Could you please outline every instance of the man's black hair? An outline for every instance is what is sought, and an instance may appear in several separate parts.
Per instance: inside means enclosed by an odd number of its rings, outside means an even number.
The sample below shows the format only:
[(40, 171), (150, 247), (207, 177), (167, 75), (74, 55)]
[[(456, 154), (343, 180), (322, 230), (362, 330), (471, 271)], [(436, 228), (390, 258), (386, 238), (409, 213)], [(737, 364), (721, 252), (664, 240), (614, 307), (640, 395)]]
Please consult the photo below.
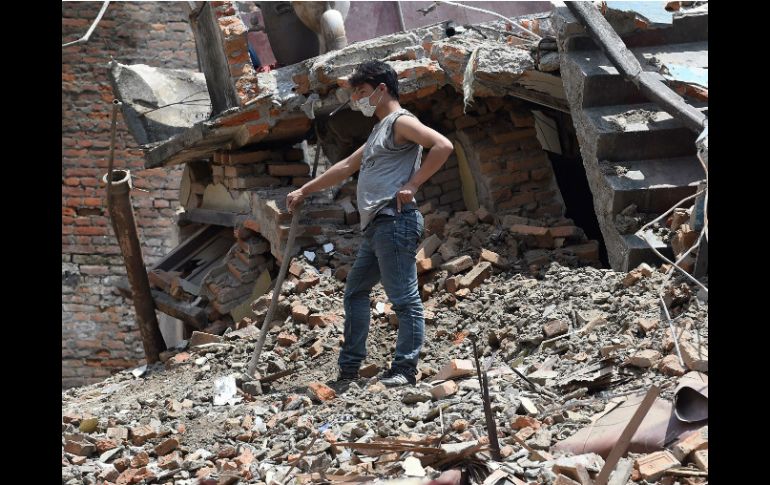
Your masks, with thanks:
[(360, 64), (350, 78), (349, 80), (351, 87), (357, 87), (365, 83), (370, 84), (374, 89), (381, 83), (385, 84), (390, 95), (395, 99), (399, 99), (397, 76), (395, 71), (391, 66), (384, 62), (377, 60), (370, 60)]

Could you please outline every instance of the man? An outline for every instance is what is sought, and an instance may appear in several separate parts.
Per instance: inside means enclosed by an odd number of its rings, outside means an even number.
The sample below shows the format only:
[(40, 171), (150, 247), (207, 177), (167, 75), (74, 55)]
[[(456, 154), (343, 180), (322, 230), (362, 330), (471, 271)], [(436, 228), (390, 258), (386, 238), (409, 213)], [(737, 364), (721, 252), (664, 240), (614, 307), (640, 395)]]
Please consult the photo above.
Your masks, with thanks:
[[(424, 336), (424, 321), (423, 308), (418, 289), (415, 259), (418, 243), (423, 234), (424, 222), (414, 199), (415, 193), (445, 162), (453, 150), (453, 145), (446, 137), (426, 126), (399, 104), (397, 75), (389, 65), (380, 61), (368, 61), (359, 65), (350, 79), (352, 108), (367, 116), (375, 115), (379, 119), (366, 143), (349, 156), (335, 164), (321, 175), (287, 196), (287, 204), (291, 212), (309, 194), (342, 182), (359, 170), (357, 196), (363, 239), (355, 262), (347, 277), (344, 298), (345, 319), (344, 328), (344, 342), (338, 361), (340, 369), (338, 383), (345, 384), (358, 378), (358, 370), (366, 355), (366, 343), (370, 322), (370, 291), (377, 282), (381, 281), (399, 321), (396, 349), (390, 370), (386, 371), (379, 382), (389, 387), (416, 383), (417, 363)], [(423, 147), (430, 149), (421, 167)]]

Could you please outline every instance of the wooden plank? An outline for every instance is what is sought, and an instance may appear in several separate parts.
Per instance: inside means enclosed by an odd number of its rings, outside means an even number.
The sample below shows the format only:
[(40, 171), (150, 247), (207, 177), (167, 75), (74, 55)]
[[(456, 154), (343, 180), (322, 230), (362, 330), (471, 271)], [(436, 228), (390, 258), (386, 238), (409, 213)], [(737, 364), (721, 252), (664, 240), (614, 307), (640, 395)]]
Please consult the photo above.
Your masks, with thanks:
[(177, 246), (152, 267), (151, 269), (160, 269), (166, 271), (170, 271), (182, 261), (188, 257), (200, 244), (202, 240), (210, 238), (211, 234), (215, 233), (217, 229), (206, 226), (200, 229)]
[(610, 474), (615, 468), (621, 457), (624, 456), (630, 443), (631, 439), (652, 406), (660, 392), (660, 388), (654, 385), (649, 390), (624, 429), (620, 437), (610, 453), (595, 481), (595, 485), (607, 485)]
[[(172, 297), (158, 290), (151, 289), (151, 293), (157, 309), (161, 312), (181, 320), (197, 329), (202, 329), (209, 323), (204, 309), (182, 302), (176, 300)], [(122, 279), (115, 286), (123, 296), (132, 300), (132, 293), (127, 279)]]
[(187, 222), (212, 225), (218, 226), (235, 227), (242, 224), (248, 219), (248, 215), (238, 214), (231, 212), (208, 209), (193, 208), (179, 214), (178, 218), (179, 222)]
[(622, 458), (619, 463), (609, 479), (608, 485), (626, 485), (633, 471), (634, 463), (633, 459), (627, 458)]

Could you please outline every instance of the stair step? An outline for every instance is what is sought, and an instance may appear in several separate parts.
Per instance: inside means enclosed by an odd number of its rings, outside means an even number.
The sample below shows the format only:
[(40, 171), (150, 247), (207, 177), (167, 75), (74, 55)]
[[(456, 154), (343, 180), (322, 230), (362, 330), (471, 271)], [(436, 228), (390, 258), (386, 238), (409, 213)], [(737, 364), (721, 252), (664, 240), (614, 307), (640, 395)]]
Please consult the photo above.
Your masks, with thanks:
[[(629, 271), (644, 262), (651, 264), (659, 265), (665, 262), (656, 255), (644, 239), (635, 235), (631, 234), (621, 236), (621, 243), (624, 247), (620, 252), (625, 255), (622, 271)], [(672, 249), (660, 240), (653, 240), (653, 245), (658, 251), (669, 259), (673, 257)]]
[[(606, 162), (600, 163), (600, 169), (603, 175), (603, 179), (609, 190), (613, 191), (611, 213), (616, 214), (631, 204), (636, 204), (639, 210), (643, 212), (661, 213), (668, 209), (682, 199), (696, 192), (698, 183), (705, 179), (703, 168), (695, 156), (666, 159), (640, 160), (620, 162)], [(618, 165), (628, 170), (627, 175), (618, 175), (613, 168)]]
[[(571, 64), (584, 75), (582, 103), (583, 108), (612, 105), (644, 103), (649, 101), (633, 83), (622, 77), (604, 54), (598, 50), (589, 50), (569, 53), (566, 58), (566, 62)], [(655, 72), (659, 79), (664, 80), (663, 76), (657, 74), (657, 68), (649, 62), (654, 58), (665, 64), (673, 64), (701, 68), (708, 68), (708, 42), (693, 42), (689, 43), (636, 48), (631, 50), (644, 69), (651, 72)]]
[[(680, 157), (692, 155), (696, 152), (694, 143), (697, 135), (652, 102), (642, 104), (602, 106), (583, 110), (591, 129), (596, 133), (597, 139), (596, 156), (599, 161), (607, 160), (613, 162), (628, 160), (637, 160)], [(706, 111), (702, 105), (699, 109)]]

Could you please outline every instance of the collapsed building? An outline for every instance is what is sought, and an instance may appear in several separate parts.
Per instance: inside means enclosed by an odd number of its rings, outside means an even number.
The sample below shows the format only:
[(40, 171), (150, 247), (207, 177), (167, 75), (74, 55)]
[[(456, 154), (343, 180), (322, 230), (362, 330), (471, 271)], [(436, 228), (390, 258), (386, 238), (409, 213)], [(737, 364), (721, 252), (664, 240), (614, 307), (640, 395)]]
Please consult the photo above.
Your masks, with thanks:
[[(246, 28), (231, 2), (210, 2), (191, 13), (203, 75), (112, 63), (112, 78), (129, 128), (144, 148), (147, 168), (185, 165), (180, 190), (182, 243), (153, 267), (150, 276), (156, 308), (185, 322), (188, 334), (194, 328), (220, 332), (252, 316), (251, 302), (267, 291), (283, 256), (291, 217), (285, 207), (285, 195), (328, 165), (345, 157), (365, 141), (374, 122), (344, 107), (349, 95), (347, 76), (364, 59), (381, 59), (391, 64), (398, 74), (401, 104), (454, 142), (455, 153), (415, 196), (426, 219), (426, 235), (441, 234), (450, 216), (488, 210), (497, 225), (511, 232), (506, 254), (521, 259), (522, 267), (536, 269), (550, 262), (597, 264), (603, 259), (616, 270), (629, 271), (644, 262), (659, 262), (656, 252), (679, 255), (692, 246), (699, 227), (685, 225), (688, 234), (673, 237), (671, 227), (657, 227), (644, 239), (635, 232), (683, 198), (693, 195), (706, 178), (696, 154), (695, 133), (650, 100), (617, 70), (566, 8), (515, 19), (456, 28), (444, 23), (368, 40), (269, 72), (256, 72), (247, 54)], [(669, 75), (684, 70), (701, 71), (707, 68), (708, 11), (701, 8), (671, 16), (670, 24), (641, 20), (635, 13), (611, 10), (605, 15), (641, 64), (680, 91), (698, 109), (707, 112), (707, 95), (682, 76)], [(354, 254), (357, 217), (354, 180), (309, 200), (295, 249), (342, 279)], [(204, 108), (173, 103), (205, 90), (211, 105), (209, 118)], [(420, 285), (430, 283), (435, 271), (422, 271)], [(148, 113), (147, 100), (156, 104)]]
[[(256, 72), (244, 54), (243, 32), (230, 2), (210, 2), (191, 15), (204, 74), (112, 64), (112, 75), (129, 127), (145, 148), (146, 167), (183, 167), (178, 218), (181, 244), (149, 269), (154, 306), (184, 322), (188, 338), (160, 353), (160, 361), (112, 376), (101, 385), (68, 390), (62, 394), (62, 482), (68, 484), (156, 483), (203, 484), (371, 483), (386, 477), (406, 477), (404, 483), (571, 485), (645, 483), (702, 485), (708, 482), (708, 297), (668, 265), (656, 267), (661, 253), (697, 275), (705, 271), (704, 215), (697, 199), (707, 163), (707, 142), (619, 74), (568, 10), (459, 28), (444, 23), (365, 41), (269, 72)], [(290, 217), (283, 203), (287, 192), (355, 149), (368, 135), (372, 121), (345, 109), (347, 76), (362, 59), (389, 61), (399, 75), (400, 101), (425, 123), (452, 139), (456, 152), (417, 195), (427, 230), (416, 259), (425, 311), (426, 338), (415, 386), (388, 390), (374, 378), (386, 365), (399, 322), (380, 286), (373, 289), (372, 347), (358, 380), (342, 392), (324, 385), (336, 368), (335, 351), (342, 339), (342, 288), (359, 240), (354, 180), (307, 200), (287, 284), (274, 292), (278, 305), (256, 373), (244, 372), (271, 297), (270, 288), (286, 249)], [(700, 114), (706, 110), (707, 90), (692, 78), (707, 66), (707, 8), (695, 6), (658, 25), (633, 13), (606, 8), (603, 14), (645, 68), (686, 97)], [(207, 90), (213, 109), (176, 105), (179, 98)], [(535, 33), (540, 41), (519, 33), (514, 22)], [(639, 236), (648, 225), (653, 248)]]

